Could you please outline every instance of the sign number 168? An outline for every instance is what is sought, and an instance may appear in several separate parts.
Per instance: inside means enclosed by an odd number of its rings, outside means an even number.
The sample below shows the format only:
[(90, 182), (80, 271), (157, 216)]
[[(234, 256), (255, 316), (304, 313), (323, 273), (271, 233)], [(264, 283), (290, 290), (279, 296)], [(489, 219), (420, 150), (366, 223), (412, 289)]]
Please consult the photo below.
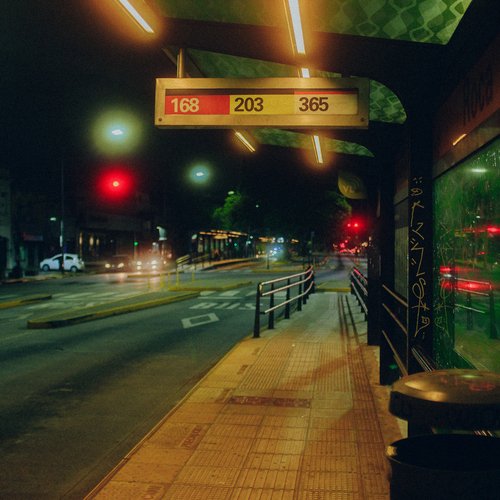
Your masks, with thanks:
[(171, 99), (171, 105), (172, 103), (174, 113), (195, 113), (199, 111), (200, 105), (199, 98), (195, 97), (191, 97), (179, 98), (175, 98)]

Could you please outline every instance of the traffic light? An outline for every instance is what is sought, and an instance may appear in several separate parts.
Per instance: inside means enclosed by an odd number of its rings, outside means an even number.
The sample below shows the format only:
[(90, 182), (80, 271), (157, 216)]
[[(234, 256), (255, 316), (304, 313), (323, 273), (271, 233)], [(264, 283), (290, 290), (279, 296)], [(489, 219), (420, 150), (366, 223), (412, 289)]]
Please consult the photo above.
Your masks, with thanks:
[(131, 174), (125, 170), (121, 169), (113, 169), (102, 174), (99, 180), (99, 192), (104, 199), (111, 200), (120, 200), (126, 198), (131, 193), (134, 183), (133, 179)]
[(361, 228), (362, 226), (360, 222), (356, 220), (347, 223), (347, 228), (353, 230), (357, 230)]

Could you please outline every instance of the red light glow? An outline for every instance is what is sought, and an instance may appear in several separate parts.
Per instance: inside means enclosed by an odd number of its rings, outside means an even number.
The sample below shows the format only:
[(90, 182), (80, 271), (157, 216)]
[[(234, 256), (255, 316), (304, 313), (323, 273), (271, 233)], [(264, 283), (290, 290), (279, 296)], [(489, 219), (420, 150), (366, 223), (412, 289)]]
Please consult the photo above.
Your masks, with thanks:
[(457, 289), (460, 291), (464, 291), (485, 292), (491, 290), (491, 284), (488, 282), (466, 281), (457, 281)]
[(114, 169), (103, 174), (100, 178), (98, 182), (99, 193), (106, 199), (111, 199), (115, 200), (124, 198), (128, 196), (133, 188), (134, 182), (131, 174), (124, 170), (118, 169)]

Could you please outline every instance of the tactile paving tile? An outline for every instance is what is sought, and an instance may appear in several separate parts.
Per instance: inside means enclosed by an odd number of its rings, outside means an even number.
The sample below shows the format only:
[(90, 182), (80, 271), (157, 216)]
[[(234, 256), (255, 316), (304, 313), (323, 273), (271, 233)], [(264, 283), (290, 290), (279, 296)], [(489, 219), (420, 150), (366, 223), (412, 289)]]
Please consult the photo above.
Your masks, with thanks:
[[(231, 499), (232, 490), (231, 488), (217, 487), (213, 487), (206, 485), (185, 485), (173, 484), (168, 490), (163, 498), (167, 500), (179, 500), (183, 499), (196, 500), (227, 500)], [(121, 497), (124, 498), (147, 498), (145, 497)]]
[(252, 449), (254, 451), (258, 453), (285, 454), (301, 454), (304, 450), (304, 443), (300, 441), (292, 441), (276, 439), (257, 439)]
[(353, 442), (339, 441), (309, 441), (304, 451), (306, 455), (322, 456), (322, 455), (355, 457), (357, 454), (357, 444)]
[(225, 438), (231, 437), (246, 438), (254, 438), (259, 431), (260, 434), (260, 428), (256, 426), (231, 424), (223, 424), (219, 421), (211, 426), (206, 434), (208, 439), (212, 436), (221, 436)]
[(295, 500), (295, 494), (294, 490), (280, 490), (257, 488), (252, 488), (244, 487), (242, 488), (235, 488), (231, 496), (231, 500)]
[(186, 447), (186, 442), (193, 442), (200, 439), (204, 434), (208, 428), (208, 425), (194, 424), (187, 424), (181, 423), (173, 424), (167, 423), (159, 428), (149, 439), (149, 442), (164, 447), (176, 447), (181, 446)]
[(234, 484), (240, 472), (240, 469), (236, 468), (209, 466), (193, 466), (187, 465), (181, 470), (174, 483), (175, 484), (204, 485), (221, 486), (232, 487)]
[(326, 492), (321, 490), (306, 490), (297, 492), (296, 499), (299, 500), (369, 500), (371, 499), (364, 498), (361, 493), (346, 492), (338, 491), (330, 491)]
[(208, 435), (205, 436), (198, 445), (198, 449), (212, 451), (235, 451), (248, 452), (253, 444), (253, 439), (249, 438), (231, 437)]
[(224, 403), (230, 396), (232, 392), (228, 389), (208, 387), (199, 387), (189, 395), (188, 401), (194, 403)]
[(244, 426), (257, 426), (261, 423), (265, 416), (261, 413), (256, 414), (240, 413), (227, 413), (225, 412), (218, 417), (216, 422), (219, 424), (233, 425)]
[(169, 498), (165, 485), (159, 484), (153, 484), (133, 482), (124, 482), (112, 480), (107, 485), (105, 490), (99, 493), (99, 499), (108, 500), (141, 498), (145, 498), (153, 500), (167, 498)]
[(359, 459), (355, 456), (341, 456), (325, 455), (321, 456), (311, 455), (305, 455), (302, 460), (301, 467), (302, 471), (316, 471), (333, 473), (344, 472), (350, 472), (355, 473), (359, 472), (360, 468)]
[(245, 468), (248, 469), (281, 470), (298, 470), (301, 462), (301, 455), (283, 454), (271, 454), (250, 452), (245, 463)]
[(262, 426), (278, 427), (297, 427), (304, 428), (308, 426), (308, 420), (307, 416), (302, 412), (299, 416), (278, 414), (280, 415), (267, 415), (263, 417)]
[(285, 470), (247, 469), (243, 469), (238, 477), (236, 485), (238, 487), (248, 487), (257, 489), (282, 490), (291, 490), (295, 487), (298, 475), (298, 471), (294, 470)]
[(368, 495), (378, 494), (381, 495), (389, 495), (389, 483), (388, 479), (386, 475), (380, 474), (368, 474), (362, 473), (361, 477), (363, 488)]
[(351, 442), (355, 442), (359, 433), (353, 429), (334, 429), (310, 428), (308, 434), (308, 440), (313, 441), (327, 441), (334, 442), (338, 441)]
[(359, 474), (347, 472), (337, 472), (333, 474), (327, 472), (317, 471), (309, 471), (301, 473), (299, 481), (299, 488), (306, 490), (334, 491), (355, 492), (359, 492), (361, 489)]
[(278, 439), (298, 441), (305, 441), (307, 434), (307, 429), (302, 427), (275, 427), (263, 426), (259, 428), (258, 436), (259, 438)]
[(227, 467), (240, 468), (242, 467), (246, 459), (246, 454), (244, 453), (221, 451), (209, 451), (197, 450), (192, 456), (188, 463), (189, 466)]

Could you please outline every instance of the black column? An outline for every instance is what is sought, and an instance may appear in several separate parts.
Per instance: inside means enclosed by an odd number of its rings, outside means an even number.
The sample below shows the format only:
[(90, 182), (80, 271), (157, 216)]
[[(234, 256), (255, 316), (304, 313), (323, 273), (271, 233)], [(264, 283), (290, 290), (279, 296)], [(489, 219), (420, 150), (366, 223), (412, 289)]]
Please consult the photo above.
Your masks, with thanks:
[(415, 349), (424, 351), (428, 356), (432, 356), (432, 318), (433, 258), (432, 229), (433, 225), (432, 216), (433, 212), (432, 199), (432, 122), (429, 116), (422, 110), (418, 110), (413, 114), (410, 133), (410, 158), (408, 182), (408, 300), (407, 326), (408, 330), (407, 351), (407, 366), (409, 374), (417, 372), (423, 369), (416, 360), (414, 354)]

